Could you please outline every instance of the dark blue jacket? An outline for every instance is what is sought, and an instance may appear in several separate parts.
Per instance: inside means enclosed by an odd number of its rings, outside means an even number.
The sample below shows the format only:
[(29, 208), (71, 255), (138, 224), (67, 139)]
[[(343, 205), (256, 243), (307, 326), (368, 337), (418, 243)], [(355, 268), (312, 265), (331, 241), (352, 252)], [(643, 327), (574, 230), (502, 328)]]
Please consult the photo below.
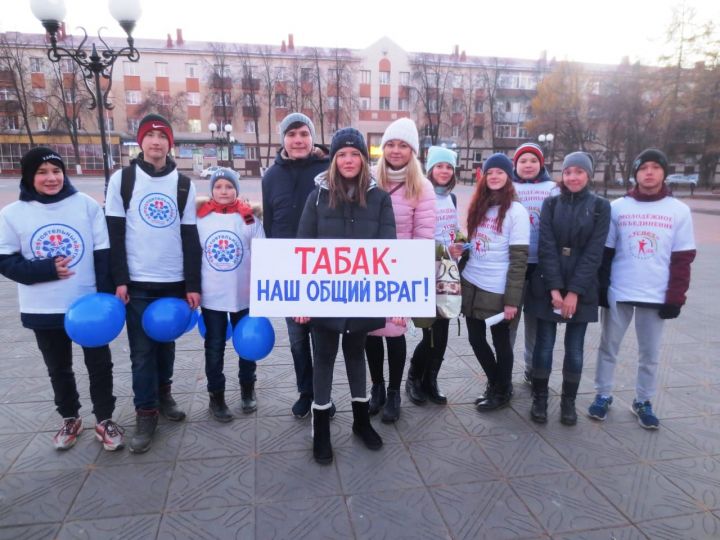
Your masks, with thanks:
[(308, 158), (298, 160), (284, 159), (282, 147), (277, 153), (274, 164), (268, 169), (262, 179), (263, 224), (266, 237), (271, 238), (295, 238), (303, 209), (308, 196), (315, 187), (314, 179), (319, 174), (327, 170), (329, 165), (329, 159), (324, 148), (316, 145), (315, 149)]

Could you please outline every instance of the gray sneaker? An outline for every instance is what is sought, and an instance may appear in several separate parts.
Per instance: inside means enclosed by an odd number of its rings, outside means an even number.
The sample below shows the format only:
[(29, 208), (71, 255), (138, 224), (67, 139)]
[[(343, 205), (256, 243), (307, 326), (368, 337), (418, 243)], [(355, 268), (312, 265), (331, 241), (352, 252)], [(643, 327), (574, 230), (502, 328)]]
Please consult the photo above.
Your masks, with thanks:
[(136, 415), (136, 428), (129, 443), (129, 450), (134, 453), (146, 453), (150, 448), (153, 436), (157, 426), (159, 416), (157, 411), (144, 411)]

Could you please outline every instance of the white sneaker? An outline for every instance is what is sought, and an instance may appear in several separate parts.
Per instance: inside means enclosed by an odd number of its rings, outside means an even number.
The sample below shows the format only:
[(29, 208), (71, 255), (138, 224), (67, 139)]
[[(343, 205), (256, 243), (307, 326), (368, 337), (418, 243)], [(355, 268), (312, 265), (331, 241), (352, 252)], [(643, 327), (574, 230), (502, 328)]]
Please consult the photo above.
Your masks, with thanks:
[(95, 429), (96, 437), (98, 441), (102, 442), (104, 449), (108, 451), (114, 451), (124, 447), (124, 429), (121, 427), (111, 419), (108, 419), (96, 424)]

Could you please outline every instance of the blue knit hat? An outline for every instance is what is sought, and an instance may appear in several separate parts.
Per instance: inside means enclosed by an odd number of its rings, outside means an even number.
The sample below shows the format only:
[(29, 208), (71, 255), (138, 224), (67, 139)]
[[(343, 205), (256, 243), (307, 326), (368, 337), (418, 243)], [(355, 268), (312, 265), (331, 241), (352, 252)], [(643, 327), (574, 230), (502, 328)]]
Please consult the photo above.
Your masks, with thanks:
[(233, 185), (238, 195), (240, 192), (239, 177), (238, 173), (233, 170), (229, 168), (218, 168), (212, 175), (210, 179), (210, 190), (211, 194), (216, 181), (220, 179), (224, 179), (230, 181)]
[(314, 124), (310, 118), (304, 114), (297, 112), (286, 115), (280, 123), (280, 130), (282, 137), (290, 129), (299, 127), (298, 124), (302, 124), (308, 127), (313, 141), (316, 139)]
[(367, 160), (369, 157), (367, 146), (364, 138), (361, 132), (354, 128), (348, 127), (338, 130), (334, 135), (331, 142), (329, 159), (332, 160), (337, 152), (342, 148), (349, 147), (359, 150)]
[(482, 170), (484, 175), (490, 168), (499, 168), (508, 175), (508, 178), (512, 179), (513, 167), (512, 161), (504, 153), (496, 153), (487, 158), (485, 162), (484, 162)]
[(571, 166), (582, 168), (587, 174), (589, 180), (592, 180), (594, 175), (594, 170), (593, 159), (588, 153), (581, 151), (576, 151), (565, 156), (562, 167), (563, 171)]
[(457, 165), (457, 153), (444, 147), (438, 146), (431, 146), (428, 150), (426, 165), (427, 172), (430, 173), (432, 167), (439, 163), (447, 163), (453, 167), (454, 170)]

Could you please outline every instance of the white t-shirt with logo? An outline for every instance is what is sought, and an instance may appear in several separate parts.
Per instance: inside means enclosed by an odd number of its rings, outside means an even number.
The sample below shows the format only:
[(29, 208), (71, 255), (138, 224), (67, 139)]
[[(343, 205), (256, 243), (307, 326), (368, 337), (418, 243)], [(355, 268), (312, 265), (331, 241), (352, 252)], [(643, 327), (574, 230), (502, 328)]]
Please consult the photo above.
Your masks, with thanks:
[(538, 249), (540, 225), (540, 214), (543, 201), (547, 198), (560, 193), (558, 186), (554, 181), (545, 181), (537, 183), (525, 183), (515, 182), (514, 186), (520, 201), (529, 214), (530, 232), (530, 237), (528, 263), (538, 263)]
[(514, 201), (506, 213), (501, 231), (497, 231), (497, 219), (499, 206), (492, 206), (470, 238), (470, 255), (462, 275), (466, 280), (483, 290), (504, 295), (509, 264), (509, 248), (513, 245), (529, 245), (530, 225), (527, 211), (519, 202)]
[(436, 223), (434, 237), (437, 242), (447, 246), (455, 242), (457, 231), (461, 230), (460, 229), (457, 209), (454, 205), (450, 194), (436, 194)]
[(251, 268), (251, 246), (253, 238), (265, 238), (262, 222), (256, 218), (254, 223), (248, 225), (239, 213), (223, 214), (213, 212), (199, 219), (197, 223), (201, 245), (203, 249), (202, 268), (202, 306), (216, 311), (237, 312), (249, 307), (250, 272)]
[(43, 314), (65, 313), (72, 302), (81, 296), (96, 292), (96, 285), (94, 261), (94, 250), (109, 249), (108, 233), (102, 209), (96, 201), (83, 193), (76, 193), (56, 203), (44, 204), (34, 201), (17, 201), (5, 207), (0, 213), (0, 254), (7, 255), (19, 252), (27, 260), (54, 258), (60, 256), (73, 258), (68, 267), (75, 274), (67, 279), (56, 280), (30, 285), (18, 284), (20, 311), (24, 313)]
[(196, 224), (195, 185), (191, 182), (186, 206), (184, 210), (182, 221), (180, 221), (177, 203), (177, 190), (178, 174), (176, 169), (161, 177), (151, 177), (135, 164), (136, 176), (134, 188), (127, 212), (125, 212), (121, 195), (121, 171), (115, 172), (109, 180), (105, 212), (108, 217), (126, 217), (126, 248), (129, 273), (131, 281), (167, 283), (184, 281), (183, 254), (180, 226)]
[(627, 301), (653, 303), (664, 303), (669, 279), (671, 252), (691, 250), (695, 249), (695, 244), (691, 212), (687, 205), (673, 197), (665, 197), (657, 201), (647, 202), (640, 202), (631, 197), (627, 196), (611, 202), (611, 221), (606, 246), (615, 249), (611, 270), (611, 295), (617, 301)]

